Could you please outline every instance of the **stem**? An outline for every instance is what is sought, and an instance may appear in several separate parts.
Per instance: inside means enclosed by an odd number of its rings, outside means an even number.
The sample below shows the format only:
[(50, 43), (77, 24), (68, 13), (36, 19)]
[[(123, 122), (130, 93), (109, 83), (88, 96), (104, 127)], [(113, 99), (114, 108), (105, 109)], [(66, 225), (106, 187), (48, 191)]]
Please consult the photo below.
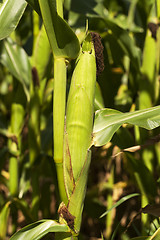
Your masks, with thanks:
[(160, 21), (160, 1), (158, 0), (157, 1), (157, 16)]
[(18, 159), (15, 157), (11, 157), (10, 159), (9, 166), (10, 182), (9, 180), (10, 192), (11, 196), (14, 197), (18, 196)]
[(67, 199), (66, 195), (64, 182), (63, 175), (63, 148), (64, 128), (65, 111), (66, 99), (66, 68), (65, 59), (61, 58), (62, 59), (56, 59), (55, 57), (54, 62), (54, 87), (53, 108), (53, 121), (54, 141), (54, 160), (56, 165), (58, 182), (61, 200), (65, 202), (66, 204)]
[[(11, 141), (9, 141), (9, 149), (14, 152), (19, 154), (18, 151), (18, 149), (21, 144), (21, 142), (20, 135), (24, 119), (24, 110), (23, 106), (19, 103), (18, 103), (20, 99), (18, 98), (21, 97), (20, 91), (21, 88), (19, 86), (18, 89), (15, 95), (14, 100), (18, 102), (12, 102), (11, 113), (11, 119), (10, 130), (15, 137), (15, 138), (17, 142)], [(18, 180), (19, 178), (19, 169), (18, 158), (16, 157), (11, 157), (9, 163), (9, 170), (10, 178), (9, 183), (10, 193), (12, 197), (16, 197), (18, 196), (19, 188)], [(22, 101), (23, 97), (21, 100)]]
[(40, 25), (39, 20), (39, 16), (36, 11), (33, 11), (33, 49), (35, 49), (37, 37), (39, 33), (39, 23)]
[(40, 147), (41, 143), (40, 136), (40, 101), (38, 93), (38, 89), (37, 86), (35, 90), (31, 95), (30, 105), (30, 109), (29, 127), (29, 135), (28, 133), (29, 141), (29, 160), (31, 165), (33, 165), (38, 157), (40, 153)]
[(63, 4), (64, 0), (56, 0), (56, 6), (58, 15), (63, 18)]
[(31, 181), (32, 183), (32, 187), (34, 190), (32, 194), (32, 203), (31, 212), (32, 216), (35, 221), (38, 219), (38, 213), (40, 202), (40, 195), (39, 186), (39, 182), (38, 171), (37, 173), (36, 169), (32, 169), (32, 173), (31, 177), (32, 177)]
[[(109, 239), (110, 239), (112, 231), (113, 217), (114, 212), (112, 210), (111, 213), (110, 211), (106, 217), (106, 238)], [(108, 184), (110, 189), (114, 189), (114, 167), (112, 167), (110, 174), (109, 172), (108, 180)], [(107, 199), (107, 210), (111, 208), (113, 204), (113, 193), (109, 193), (111, 194), (108, 194)]]

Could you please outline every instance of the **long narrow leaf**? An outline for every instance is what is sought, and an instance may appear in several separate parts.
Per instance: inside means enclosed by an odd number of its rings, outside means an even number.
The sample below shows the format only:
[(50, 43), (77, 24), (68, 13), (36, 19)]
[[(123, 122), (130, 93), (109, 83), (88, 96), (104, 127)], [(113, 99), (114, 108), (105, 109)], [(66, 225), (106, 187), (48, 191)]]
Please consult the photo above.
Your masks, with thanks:
[(131, 194), (122, 198), (108, 210), (99, 217), (101, 218), (105, 216), (113, 209), (117, 207), (124, 202), (133, 197), (138, 196), (140, 195), (137, 193), (133, 194)]
[(8, 39), (4, 41), (4, 45), (2, 53), (0, 58), (0, 62), (6, 67), (7, 67), (11, 74), (18, 79), (21, 83), (24, 89), (24, 91), (28, 100), (29, 100), (29, 89), (31, 78), (31, 67), (28, 56), (27, 55), (24, 50), (15, 43), (10, 39), (8, 37)]
[(63, 224), (60, 224), (55, 221), (51, 220), (43, 220), (36, 222), (25, 227), (13, 235), (10, 240), (38, 240), (40, 239), (48, 233), (51, 232), (68, 232), (68, 228), (67, 225)]
[(151, 238), (151, 240), (159, 240), (160, 238), (160, 228), (158, 228), (158, 229), (153, 235)]
[(4, 239), (6, 235), (8, 222), (8, 219), (10, 211), (10, 203), (12, 202), (7, 202), (3, 208), (2, 209), (0, 213), (0, 240)]
[(105, 22), (107, 27), (111, 30), (114, 37), (117, 41), (118, 43), (121, 47), (125, 54), (128, 55), (137, 71), (138, 73), (140, 66), (140, 51), (137, 46), (134, 45), (134, 41), (133, 40), (130, 36), (126, 29), (121, 28), (115, 21), (115, 20), (107, 16), (104, 20)]
[(111, 140), (111, 139), (115, 132), (119, 129), (122, 124), (126, 123), (136, 125), (144, 128), (150, 130), (160, 126), (160, 106), (150, 108), (133, 112), (126, 113), (122, 113), (118, 111), (110, 109), (105, 109), (99, 110), (96, 112), (94, 125), (93, 136), (94, 134), (93, 140), (93, 144), (96, 146), (100, 146), (104, 145)]

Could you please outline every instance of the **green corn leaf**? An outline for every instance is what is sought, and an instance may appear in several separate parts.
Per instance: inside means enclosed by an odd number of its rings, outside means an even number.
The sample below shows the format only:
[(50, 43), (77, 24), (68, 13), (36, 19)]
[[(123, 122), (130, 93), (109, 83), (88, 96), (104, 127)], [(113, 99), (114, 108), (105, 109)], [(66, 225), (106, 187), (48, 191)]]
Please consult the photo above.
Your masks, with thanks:
[(130, 240), (159, 240), (160, 238), (160, 228), (158, 228), (156, 232), (151, 236), (146, 236), (133, 238)]
[(9, 36), (15, 29), (18, 24), (19, 21), (22, 16), (25, 9), (27, 5), (26, 1), (24, 0), (2, 0), (4, 1), (0, 1), (0, 40), (1, 40)]
[(132, 154), (127, 153), (128, 158), (127, 165), (130, 170), (130, 173), (132, 177), (133, 175), (136, 180), (138, 186), (140, 190), (142, 195), (147, 196), (148, 200), (149, 200), (156, 196), (156, 184), (153, 176), (151, 172), (145, 164), (141, 160), (137, 160)]
[(39, 5), (38, 0), (26, 0), (37, 13), (41, 16), (40, 6)]
[(147, 236), (142, 236), (144, 237), (139, 237), (131, 238), (131, 240), (151, 240), (151, 237)]
[(94, 106), (95, 110), (99, 110), (103, 108), (104, 108), (104, 104), (102, 95), (100, 87), (98, 83), (99, 82), (96, 82), (95, 97)]
[(116, 110), (110, 109), (105, 109), (99, 110), (96, 112), (94, 125), (93, 134), (94, 135), (93, 140), (93, 144), (96, 146), (100, 146), (104, 145), (111, 140), (111, 139), (115, 132), (119, 129), (122, 124), (126, 123), (136, 125), (143, 128), (150, 130), (160, 126), (160, 106), (150, 108), (133, 112), (123, 113), (120, 112)]
[(5, 239), (7, 230), (8, 223), (8, 219), (10, 211), (10, 202), (7, 202), (3, 208), (2, 209), (0, 213), (0, 240), (1, 240)]
[(8, 39), (4, 41), (4, 45), (2, 53), (0, 57), (0, 61), (4, 66), (8, 68), (11, 74), (13, 74), (13, 76), (19, 80), (22, 85), (28, 101), (30, 97), (29, 94), (29, 89), (31, 78), (31, 66), (28, 58), (27, 55), (24, 50), (15, 43), (10, 39)]
[(101, 234), (102, 240), (104, 240), (103, 234)]
[(39, 0), (39, 3), (41, 10), (43, 20), (49, 40), (53, 51), (54, 57), (59, 58), (64, 58), (73, 59), (77, 57), (79, 52), (80, 46), (79, 48), (79, 43), (78, 39), (72, 30), (69, 26), (58, 14), (56, 8), (56, 1), (50, 0)]
[(105, 17), (104, 20), (106, 24), (107, 27), (111, 30), (113, 35), (120, 46), (126, 55), (129, 56), (129, 57), (133, 63), (133, 64), (137, 71), (138, 72), (140, 68), (140, 59), (141, 55), (140, 54), (140, 50), (135, 45), (133, 39), (129, 36), (128, 31), (124, 29), (119, 26), (118, 25), (115, 21), (115, 20), (109, 17)]
[(138, 196), (140, 195), (137, 193), (133, 194), (131, 194), (121, 198), (121, 199), (108, 210), (99, 217), (101, 218), (105, 216), (113, 209), (117, 207), (123, 203), (124, 202), (133, 197)]
[(34, 223), (27, 226), (23, 228), (12, 236), (10, 239), (11, 240), (38, 240), (40, 239), (48, 233), (51, 232), (69, 232), (69, 228), (64, 224), (60, 224), (57, 222), (53, 220), (41, 220), (39, 221)]
[[(156, 44), (157, 44), (155, 40), (151, 35), (150, 31), (148, 28), (146, 35), (144, 47), (143, 52), (143, 60), (141, 70), (142, 74), (142, 78), (140, 82), (139, 80), (139, 97), (138, 101), (139, 109), (144, 109), (152, 106), (152, 102), (156, 102), (159, 95), (159, 88), (157, 87), (159, 83), (158, 82), (158, 78), (156, 75), (156, 71), (157, 51)], [(152, 48), (152, 52), (151, 50)]]
[(158, 228), (158, 229), (153, 235), (150, 240), (159, 240), (160, 238), (160, 228)]

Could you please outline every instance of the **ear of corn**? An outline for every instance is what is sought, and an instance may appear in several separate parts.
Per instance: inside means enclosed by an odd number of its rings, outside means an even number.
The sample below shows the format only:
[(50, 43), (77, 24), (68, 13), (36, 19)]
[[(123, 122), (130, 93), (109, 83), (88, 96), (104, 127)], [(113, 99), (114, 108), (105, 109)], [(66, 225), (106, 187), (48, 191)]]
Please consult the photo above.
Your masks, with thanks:
[(87, 178), (87, 174), (90, 162), (91, 155), (89, 149), (91, 144), (92, 136), (93, 114), (94, 104), (94, 100), (96, 77), (96, 68), (95, 53), (93, 44), (89, 35), (83, 44), (79, 58), (77, 60), (76, 66), (72, 77), (69, 95), (68, 97), (66, 117), (66, 123), (64, 141), (64, 161), (63, 159), (64, 172), (65, 186), (68, 199), (68, 207), (69, 211), (75, 218), (74, 227), (75, 225), (75, 231), (79, 231), (81, 220), (81, 216), (83, 208), (83, 203), (85, 194)]
[[(64, 153), (68, 155), (67, 157), (71, 158), (71, 163), (73, 172), (73, 176), (75, 181), (76, 182), (79, 177), (81, 170), (83, 167), (86, 158), (87, 152), (89, 148), (91, 143), (91, 139), (93, 120), (93, 105), (95, 88), (96, 76), (96, 66), (94, 48), (91, 42), (86, 41), (83, 45), (81, 53), (77, 61), (77, 64), (72, 78), (70, 90), (67, 105), (66, 121), (65, 144), (65, 148), (68, 150)], [(87, 48), (88, 44), (90, 46)]]
[(74, 216), (75, 216), (74, 226), (74, 230), (76, 234), (79, 232), (81, 224), (82, 213), (83, 211), (84, 200), (86, 193), (86, 186), (87, 182), (88, 170), (90, 165), (91, 157), (91, 152), (89, 149), (86, 157), (84, 165), (79, 178), (75, 185), (75, 186), (69, 200), (68, 207), (69, 212)]

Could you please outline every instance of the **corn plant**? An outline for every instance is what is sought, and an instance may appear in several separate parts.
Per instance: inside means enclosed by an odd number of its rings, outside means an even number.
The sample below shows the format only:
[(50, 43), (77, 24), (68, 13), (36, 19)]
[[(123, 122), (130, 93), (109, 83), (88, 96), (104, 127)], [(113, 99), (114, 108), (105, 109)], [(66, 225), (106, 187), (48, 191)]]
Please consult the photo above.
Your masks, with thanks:
[[(158, 76), (159, 72), (159, 51), (156, 58), (156, 45), (155, 38), (159, 40), (159, 35), (152, 36), (147, 29), (143, 53), (144, 59), (141, 67), (141, 55), (132, 38), (123, 24), (117, 24), (112, 15), (108, 15), (102, 2), (98, 2), (95, 8), (88, 10), (83, 0), (79, 5), (79, 13), (86, 7), (90, 24), (78, 35), (69, 24), (69, 18), (73, 13), (71, 9), (67, 22), (64, 18), (64, 7), (67, 9), (75, 7), (73, 1), (51, 0), (13, 0), (0, 2), (0, 23), (2, 27), (0, 31), (1, 47), (1, 54), (0, 63), (13, 75), (13, 93), (11, 107), (11, 117), (7, 127), (0, 127), (0, 133), (7, 138), (7, 152), (9, 156), (9, 179), (8, 184), (10, 197), (1, 205), (0, 220), (0, 239), (4, 239), (7, 231), (7, 224), (10, 214), (13, 220), (11, 240), (26, 239), (34, 240), (47, 238), (49, 233), (54, 233), (54, 239), (78, 239), (81, 231), (82, 217), (90, 165), (92, 164), (91, 155), (93, 147), (102, 147), (107, 145), (124, 124), (134, 125), (137, 144), (142, 144), (139, 139), (145, 139), (146, 133), (143, 129), (152, 130), (160, 127), (160, 106), (153, 106), (153, 102), (158, 104), (159, 94)], [(134, 76), (139, 83), (139, 94), (136, 111), (124, 112), (109, 108), (105, 108), (97, 80), (101, 78), (105, 84), (104, 78), (109, 78), (105, 73), (103, 58), (103, 46), (101, 42), (101, 38), (97, 32), (91, 31), (96, 20), (111, 31), (112, 35), (101, 34), (109, 53), (109, 43), (116, 39), (119, 52), (124, 54), (124, 80), (123, 87), (126, 83), (127, 75), (130, 69), (131, 80)], [(40, 191), (38, 177), (45, 172), (45, 166), (48, 174), (57, 175), (57, 188), (59, 192), (59, 204), (55, 220), (49, 219), (38, 220), (38, 210), (40, 206)], [(154, 181), (146, 163), (135, 162), (131, 154), (127, 154), (130, 166), (140, 189), (142, 213), (149, 213), (145, 205), (149, 204), (149, 196), (156, 197)], [(24, 50), (15, 43), (17, 36), (13, 34), (28, 3), (32, 7), (34, 27), (33, 33), (34, 37), (32, 56), (30, 60)], [(160, 16), (159, 1), (150, 1), (146, 8), (149, 23), (151, 17)], [(30, 212), (23, 197), (27, 190), (26, 179), (29, 171), (32, 188), (32, 201)], [(132, 194), (121, 199), (117, 204), (113, 205), (111, 196), (108, 197), (108, 210), (101, 216), (103, 217), (130, 198), (138, 196), (138, 194)], [(127, 20), (129, 31), (138, 32), (142, 30), (133, 26), (133, 15), (138, 1), (134, 1), (130, 7), (130, 13)], [(20, 209), (30, 224), (16, 232), (18, 213), (15, 209)], [(53, 128), (53, 154), (43, 140), (48, 137)], [(147, 236), (144, 226), (141, 233), (146, 235), (140, 239), (158, 239), (160, 228), (151, 236)], [(25, 137), (24, 130), (27, 124), (28, 128), (27, 153), (23, 139)], [(109, 228), (110, 220), (106, 218), (107, 230), (106, 234), (107, 240), (112, 236)], [(68, 88), (67, 69), (74, 65)], [(45, 163), (46, 156), (54, 162), (55, 170)], [(149, 85), (145, 85), (141, 80), (141, 76), (146, 77)], [(108, 183), (113, 187), (114, 170)], [(6, 173), (4, 171), (1, 180), (5, 183)], [(148, 50), (150, 47), (154, 50), (151, 57)], [(19, 184), (20, 172), (23, 167), (21, 181)], [(143, 223), (147, 225), (147, 218), (143, 217)], [(149, 182), (143, 180), (143, 176), (147, 177)], [(44, 202), (45, 207), (44, 212), (49, 210)], [(44, 132), (48, 125), (50, 131)], [(50, 94), (53, 90), (53, 102)], [(134, 149), (123, 149), (128, 152)], [(146, 190), (150, 184), (152, 189)], [(51, 120), (49, 126), (47, 117)], [(112, 55), (109, 62), (113, 62)], [(41, 49), (45, 50), (41, 54)], [(11, 38), (7, 37), (11, 34)], [(38, 47), (42, 44), (42, 48)]]

